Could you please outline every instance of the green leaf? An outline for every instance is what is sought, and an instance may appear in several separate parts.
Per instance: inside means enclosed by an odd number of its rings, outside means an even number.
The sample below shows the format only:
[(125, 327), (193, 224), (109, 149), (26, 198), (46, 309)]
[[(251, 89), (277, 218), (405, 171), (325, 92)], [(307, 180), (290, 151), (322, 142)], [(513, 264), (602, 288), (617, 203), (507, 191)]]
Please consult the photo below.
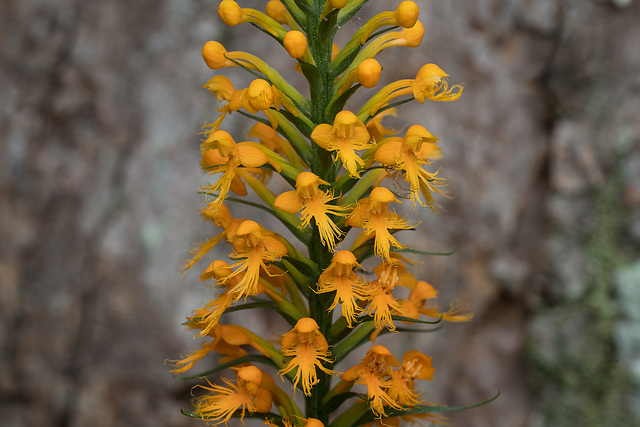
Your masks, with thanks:
[(340, 9), (338, 16), (337, 26), (340, 27), (354, 16), (363, 5), (367, 3), (370, 0), (360, 0), (358, 1), (348, 1), (344, 8)]
[(272, 215), (276, 218), (283, 224), (302, 242), (306, 244), (310, 241), (310, 237), (309, 233), (298, 227), (294, 221), (297, 220), (299, 226), (299, 219), (294, 215), (284, 212), (280, 212), (260, 204), (246, 200), (232, 197), (227, 197), (225, 200), (258, 208)]
[[(409, 323), (430, 324), (438, 324), (442, 321), (443, 317), (442, 313), (440, 316), (441, 317), (434, 321), (425, 321), (402, 316), (395, 315), (391, 316), (393, 321), (400, 321)], [(369, 317), (371, 316), (366, 316)]]
[(175, 378), (183, 380), (190, 380), (205, 377), (213, 374), (228, 368), (249, 362), (255, 362), (270, 366), (276, 368), (278, 368), (276, 364), (272, 360), (265, 356), (261, 355), (248, 355), (218, 366), (209, 370), (190, 376), (180, 376), (174, 375)]
[(317, 33), (319, 38), (326, 40), (332, 40), (338, 28), (336, 24), (338, 17), (339, 10), (335, 8), (332, 12), (328, 13), (320, 23), (318, 27)]
[(371, 190), (373, 185), (381, 176), (384, 172), (384, 168), (372, 168), (367, 171), (363, 171), (364, 175), (360, 179), (354, 180), (346, 180), (342, 182), (338, 182), (343, 185), (337, 189), (340, 191), (349, 191), (341, 197), (338, 204), (342, 206), (354, 203), (364, 197), (367, 197)]
[(366, 124), (372, 119), (376, 117), (376, 116), (384, 111), (404, 104), (412, 101), (416, 99), (412, 97), (406, 99), (389, 104), (379, 109), (372, 115), (368, 116), (364, 119), (360, 117), (360, 113), (364, 111), (361, 109), (358, 114), (359, 118), (361, 118), (362, 122)]
[[(257, 412), (252, 414), (245, 411), (244, 417), (249, 418), (258, 418), (263, 419), (267, 418), (272, 419), (277, 423), (282, 424), (282, 418), (281, 416), (271, 412), (267, 413), (259, 413)], [(217, 420), (221, 418), (214, 418), (203, 416), (198, 415), (194, 412), (189, 412), (181, 409), (181, 413), (186, 416), (193, 418), (207, 420)], [(242, 418), (242, 411), (238, 409), (230, 418)]]
[[(313, 156), (311, 147), (308, 141), (298, 130), (294, 125), (290, 122), (278, 111), (271, 111), (271, 116), (275, 119), (278, 124), (278, 128), (277, 131), (286, 139), (290, 142), (296, 152), (307, 165), (311, 162)], [(270, 126), (270, 123), (266, 123)]]
[(287, 272), (296, 284), (299, 290), (305, 297), (309, 297), (310, 291), (311, 281), (310, 277), (306, 275), (299, 271), (291, 261), (294, 259), (289, 260), (287, 257), (283, 257), (280, 262), (283, 270)]
[(343, 339), (347, 335), (354, 329), (347, 326), (346, 318), (342, 315), (338, 320), (331, 325), (327, 334), (326, 338), (329, 344), (332, 345)]
[[(357, 321), (362, 322), (360, 326), (355, 328), (349, 328), (344, 317), (341, 317), (332, 325), (327, 334), (327, 342), (332, 345), (344, 339), (341, 343), (337, 345), (334, 354), (337, 361), (355, 348), (363, 344), (365, 341), (375, 329), (373, 322), (374, 317), (369, 315), (358, 317)], [(391, 316), (392, 320), (410, 323), (425, 324), (432, 325), (441, 323), (443, 318), (442, 313), (440, 318), (434, 321), (427, 321), (395, 315)], [(396, 331), (411, 332), (433, 332), (442, 328), (436, 328), (424, 330), (396, 327)], [(390, 333), (386, 327), (380, 334)]]
[(407, 328), (397, 327), (396, 330), (397, 332), (418, 333), (426, 333), (439, 331), (443, 329), (445, 325), (443, 324), (442, 324), (434, 328), (428, 329), (419, 329)]
[[(466, 406), (442, 406), (418, 405), (407, 410), (397, 410), (384, 408), (388, 414), (387, 418), (404, 415), (413, 415), (437, 412), (448, 412), (472, 409), (488, 404), (497, 399), (501, 395), (499, 390), (496, 395), (491, 398), (477, 404)], [(371, 422), (377, 419), (373, 411), (369, 411), (352, 425), (357, 426)]]
[(364, 322), (354, 329), (352, 331), (347, 337), (334, 347), (332, 351), (336, 364), (349, 354), (349, 353), (369, 340), (370, 335), (375, 330), (374, 321), (367, 321), (369, 322)]
[(319, 276), (318, 266), (314, 264), (312, 265), (312, 261), (305, 257), (304, 256), (304, 260), (288, 255), (286, 255), (282, 258), (284, 258), (292, 264), (298, 270), (305, 275), (310, 279)]
[(266, 289), (265, 293), (281, 311), (281, 312), (286, 314), (287, 318), (290, 319), (290, 325), (294, 327), (298, 320), (307, 315), (306, 306), (302, 311), (288, 299), (277, 289), (270, 283), (261, 276), (260, 281)]
[(309, 120), (306, 116), (300, 116), (296, 117), (288, 111), (284, 110), (280, 110), (279, 113), (281, 114), (299, 130), (305, 137), (309, 138), (312, 132), (315, 127), (314, 123)]
[(260, 73), (258, 73), (252, 69), (246, 66), (241, 62), (225, 55), (225, 58), (233, 62), (238, 66), (260, 79), (264, 79), (270, 84), (275, 86), (289, 98), (301, 112), (308, 113), (310, 105), (310, 101), (307, 99), (296, 89), (289, 83), (274, 69), (263, 60), (256, 56), (252, 56), (252, 65), (259, 69)]
[(330, 123), (334, 121), (335, 117), (339, 112), (343, 110), (344, 106), (348, 100), (362, 85), (358, 83), (348, 89), (337, 98), (334, 97), (326, 108), (324, 114), (324, 118), (325, 122)]
[(329, 71), (331, 76), (336, 77), (342, 73), (351, 65), (358, 54), (363, 45), (358, 42), (354, 45), (350, 46), (346, 46), (347, 50), (343, 49), (336, 57), (331, 63)]
[(367, 38), (367, 42), (371, 40), (384, 33), (400, 28), (400, 26), (396, 25), (394, 26), (390, 26), (386, 28), (380, 30), (372, 34)]
[(232, 306), (226, 309), (222, 315), (237, 311), (260, 308), (269, 309), (278, 312), (287, 322), (291, 324), (295, 324), (298, 319), (296, 319), (276, 305), (270, 301), (263, 301), (261, 300), (256, 302), (246, 303), (239, 305)]
[(328, 401), (323, 400), (323, 410), (326, 412), (331, 413), (335, 411), (343, 403), (347, 400), (356, 397), (366, 400), (368, 398), (365, 394), (353, 392), (349, 391), (350, 392), (341, 393), (331, 396), (326, 396), (329, 397)]
[(299, 0), (281, 0), (282, 2), (289, 11), (294, 19), (301, 27), (305, 27), (307, 19), (306, 13), (308, 13), (308, 6), (303, 2)]
[(392, 252), (406, 253), (422, 255), (435, 256), (447, 256), (451, 255), (455, 253), (455, 249), (453, 249), (449, 252), (429, 252), (417, 250), (409, 248), (402, 249), (392, 248)]

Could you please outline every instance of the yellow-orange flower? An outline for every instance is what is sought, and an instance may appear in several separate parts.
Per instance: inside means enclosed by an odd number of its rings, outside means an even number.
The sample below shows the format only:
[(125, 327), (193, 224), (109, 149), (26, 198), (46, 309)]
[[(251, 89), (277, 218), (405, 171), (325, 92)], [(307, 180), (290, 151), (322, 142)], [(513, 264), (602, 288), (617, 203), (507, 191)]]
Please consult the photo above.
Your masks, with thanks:
[(218, 130), (212, 133), (201, 145), (202, 155), (202, 166), (204, 170), (212, 175), (222, 173), (215, 184), (202, 187), (202, 191), (208, 194), (214, 194), (216, 198), (210, 203), (210, 209), (215, 212), (222, 203), (230, 190), (246, 196), (246, 188), (236, 173), (236, 169), (241, 167), (250, 168), (257, 168), (270, 162), (274, 168), (279, 169), (277, 165), (272, 163), (265, 154), (263, 150), (253, 142), (246, 142), (236, 143), (227, 131)]
[(213, 348), (215, 352), (225, 356), (220, 359), (220, 363), (226, 363), (244, 356), (248, 354), (241, 346), (250, 346), (266, 356), (270, 354), (258, 343), (251, 338), (246, 329), (240, 326), (231, 324), (224, 325), (218, 324), (209, 334), (213, 339), (216, 344)]
[(382, 118), (389, 116), (396, 116), (397, 112), (396, 108), (390, 108), (385, 110), (370, 120), (366, 125), (367, 129), (371, 136), (373, 142), (378, 143), (382, 141), (386, 137), (390, 135), (395, 135), (398, 131), (392, 128), (385, 128), (382, 124)]
[(307, 40), (305, 36), (302, 32), (295, 30), (287, 32), (283, 39), (283, 45), (285, 49), (289, 54), (292, 58), (297, 59), (301, 58), (308, 52), (307, 47)]
[(361, 267), (356, 258), (350, 251), (342, 250), (334, 254), (331, 264), (323, 271), (318, 280), (318, 286), (317, 293), (321, 293), (336, 292), (334, 300), (328, 311), (332, 311), (340, 302), (342, 306), (342, 314), (345, 318), (349, 327), (353, 327), (353, 323), (362, 310), (358, 304), (358, 301), (370, 299), (370, 295), (365, 287), (365, 281), (352, 270), (356, 267)]
[(198, 361), (211, 352), (216, 344), (215, 341), (208, 342), (204, 340), (201, 344), (200, 349), (194, 351), (188, 355), (177, 361), (173, 360), (171, 361), (176, 368), (171, 371), (175, 374), (179, 374), (184, 372), (192, 368), (195, 364)]
[(351, 381), (356, 383), (365, 385), (367, 388), (367, 396), (369, 400), (369, 404), (374, 414), (379, 418), (383, 417), (387, 415), (384, 407), (388, 406), (394, 409), (400, 409), (403, 407), (389, 395), (386, 391), (391, 385), (388, 372), (390, 368), (398, 365), (397, 359), (391, 354), (387, 348), (381, 345), (374, 345), (367, 353), (360, 363), (351, 368), (341, 375), (342, 381)]
[(263, 79), (255, 79), (250, 83), (249, 87), (243, 90), (241, 97), (244, 108), (251, 113), (254, 114), (262, 110), (268, 110), (273, 104), (277, 110), (279, 108), (279, 103), (278, 92), (276, 88)]
[(414, 391), (415, 383), (416, 379), (431, 381), (435, 370), (432, 365), (431, 358), (416, 350), (412, 350), (404, 354), (400, 367), (397, 369), (390, 370), (391, 384), (388, 390), (388, 394), (401, 405), (411, 407), (421, 403), (420, 394)]
[(265, 11), (269, 17), (270, 17), (281, 24), (285, 24), (289, 25), (288, 22), (294, 22), (287, 8), (282, 4), (280, 0), (270, 0), (265, 7)]
[(211, 341), (203, 341), (199, 349), (194, 351), (189, 355), (178, 361), (173, 361), (176, 368), (171, 372), (178, 374), (186, 371), (192, 368), (194, 364), (212, 351), (226, 356), (220, 359), (220, 363), (226, 363), (244, 356), (248, 354), (241, 346), (245, 345), (253, 347), (267, 357), (268, 353), (246, 333), (244, 328), (232, 324), (226, 325), (222, 325), (217, 322), (208, 334), (214, 339)]
[(363, 233), (366, 239), (370, 238), (371, 236), (375, 236), (374, 248), (376, 255), (387, 260), (391, 259), (390, 252), (391, 246), (401, 249), (405, 247), (390, 233), (390, 230), (409, 229), (413, 227), (408, 220), (404, 219), (394, 212), (388, 210), (389, 203), (394, 202), (402, 203), (394, 197), (394, 195), (391, 191), (384, 187), (376, 187), (371, 192), (369, 198), (362, 199), (357, 206), (351, 213), (347, 220), (346, 224), (353, 227), (363, 228)]
[(218, 101), (225, 101), (229, 102), (232, 98), (236, 91), (232, 83), (226, 76), (221, 75), (217, 75), (212, 77), (209, 81), (202, 86), (203, 87), (209, 90), (211, 94), (217, 97)]
[(316, 126), (311, 135), (311, 139), (317, 144), (326, 150), (334, 152), (334, 160), (339, 156), (344, 166), (352, 177), (361, 177), (357, 169), (364, 166), (365, 162), (356, 154), (356, 150), (364, 150), (372, 147), (374, 145), (370, 141), (370, 137), (365, 125), (357, 118), (355, 114), (347, 110), (343, 110), (336, 115), (333, 125), (323, 124)]
[[(297, 154), (289, 141), (281, 137), (275, 129), (261, 122), (257, 122), (250, 130), (247, 135), (249, 137), (259, 138), (260, 144), (277, 154), (281, 154), (287, 158), (291, 165), (299, 169), (302, 169), (304, 165)], [(268, 173), (272, 171), (264, 171)]]
[(218, 7), (218, 14), (226, 25), (233, 26), (248, 22), (258, 25), (271, 34), (276, 37), (282, 37), (285, 32), (284, 28), (276, 21), (266, 14), (257, 10), (249, 8), (241, 8), (234, 0), (223, 0)]
[(417, 19), (412, 27), (404, 28), (400, 31), (386, 32), (372, 40), (362, 49), (353, 61), (354, 64), (358, 64), (365, 59), (374, 57), (383, 50), (392, 47), (402, 46), (414, 48), (420, 46), (425, 31), (421, 22)]
[(362, 107), (358, 113), (358, 117), (362, 120), (366, 120), (369, 116), (374, 116), (376, 112), (395, 98), (406, 95), (411, 95), (422, 104), (426, 98), (435, 101), (454, 101), (462, 95), (463, 89), (463, 84), (457, 84), (449, 88), (446, 77), (450, 76), (435, 64), (430, 63), (423, 66), (416, 75), (415, 79), (404, 79), (393, 82), (383, 88), (375, 95)]
[(365, 88), (371, 88), (377, 85), (381, 74), (382, 68), (378, 61), (372, 58), (367, 58), (361, 62), (358, 66), (351, 69), (338, 80), (335, 85), (335, 93), (332, 101), (334, 101), (355, 83), (358, 82)]
[[(181, 271), (187, 271), (214, 247), (220, 241), (227, 236), (234, 234), (237, 227), (244, 219), (237, 218), (233, 218), (227, 206), (222, 203), (216, 211), (213, 210), (208, 206), (201, 210), (202, 217), (214, 223), (214, 225), (223, 229), (221, 233), (208, 239), (204, 242), (198, 242), (194, 248), (190, 249), (188, 253), (191, 257), (184, 262), (181, 267)], [(201, 278), (203, 281), (211, 277)]]
[(338, 206), (329, 204), (330, 201), (337, 199), (328, 191), (319, 190), (319, 185), (330, 185), (327, 182), (321, 179), (316, 175), (310, 172), (300, 172), (296, 179), (296, 190), (284, 192), (275, 199), (275, 206), (279, 209), (292, 214), (301, 211), (301, 228), (308, 226), (312, 218), (319, 230), (320, 237), (323, 244), (332, 251), (341, 235), (341, 231), (328, 215), (344, 216), (346, 211), (351, 208), (347, 206)]
[(241, 95), (243, 90), (236, 90), (231, 82), (226, 76), (220, 75), (216, 75), (209, 80), (203, 87), (209, 90), (212, 95), (217, 97), (219, 102), (226, 101), (218, 107), (218, 112), (221, 113), (217, 120), (214, 123), (202, 125), (208, 135), (218, 130), (222, 122), (227, 114), (242, 108)]
[(369, 285), (369, 291), (372, 296), (370, 301), (366, 309), (367, 313), (374, 316), (374, 323), (377, 330), (386, 327), (391, 331), (395, 331), (395, 326), (392, 320), (392, 312), (400, 315), (404, 315), (404, 311), (400, 302), (393, 296), (392, 292), (395, 287), (400, 286), (412, 289), (416, 286), (416, 280), (411, 273), (406, 272), (406, 268), (400, 260), (393, 258), (389, 258), (373, 269), (378, 279), (373, 281)]
[(411, 291), (407, 300), (402, 301), (402, 306), (405, 311), (405, 316), (417, 319), (420, 314), (434, 318), (438, 318), (442, 317), (443, 320), (454, 322), (462, 322), (471, 320), (474, 315), (463, 308), (451, 307), (449, 311), (443, 312), (441, 308), (437, 303), (427, 301), (433, 300), (437, 297), (438, 291), (425, 281), (418, 281), (415, 288)]
[(219, 319), (226, 309), (236, 300), (241, 296), (234, 290), (244, 277), (244, 274), (232, 275), (233, 271), (227, 263), (220, 260), (216, 260), (210, 264), (201, 276), (202, 281), (213, 278), (217, 280), (217, 285), (225, 287), (224, 292), (220, 293), (216, 299), (211, 300), (203, 309), (199, 310), (190, 317), (188, 319), (192, 327), (202, 329), (198, 336), (208, 335), (213, 327), (218, 324)]
[[(436, 145), (438, 140), (422, 126), (414, 125), (409, 128), (404, 138), (396, 137), (384, 138), (379, 144), (374, 156), (375, 160), (386, 166), (403, 172), (403, 177), (410, 185), (410, 196), (415, 208), (416, 201), (423, 206), (434, 207), (435, 204), (432, 193), (444, 194), (439, 188), (446, 183), (446, 179), (437, 176), (438, 171), (432, 173), (423, 168), (428, 165), (434, 160), (442, 157), (440, 148)], [(422, 201), (419, 195), (421, 191), (426, 201)]]
[(431, 63), (423, 66), (418, 72), (415, 79), (411, 85), (412, 91), (415, 98), (422, 104), (426, 98), (435, 101), (452, 101), (458, 99), (462, 94), (463, 90), (463, 86), (458, 84), (449, 88), (448, 83), (446, 79), (449, 75), (443, 71), (440, 67), (435, 64)]
[(281, 340), (281, 351), (285, 358), (290, 358), (284, 367), (280, 370), (280, 374), (283, 375), (297, 368), (293, 383), (295, 389), (300, 382), (303, 390), (306, 396), (311, 396), (311, 388), (319, 382), (317, 375), (316, 367), (328, 374), (335, 374), (335, 372), (323, 366), (322, 362), (332, 362), (330, 358), (331, 354), (328, 348), (328, 344), (326, 339), (319, 330), (317, 323), (311, 318), (303, 318), (298, 321), (293, 329), (285, 334)]
[[(260, 58), (242, 51), (230, 52), (225, 49), (223, 45), (215, 41), (208, 41), (203, 47), (202, 52), (203, 58), (208, 67), (215, 70), (222, 68), (229, 67), (240, 66), (261, 72), (267, 80), (271, 81), (282, 93), (280, 103), (293, 114), (296, 115), (300, 112), (294, 107), (293, 103), (306, 109), (309, 105), (309, 101), (292, 86), (276, 71)], [(286, 31), (278, 23), (267, 16), (268, 19), (282, 29), (282, 37)]]
[(357, 34), (360, 38), (360, 43), (364, 44), (371, 34), (382, 26), (393, 25), (401, 26), (405, 28), (411, 28), (416, 24), (419, 13), (419, 9), (417, 5), (414, 1), (406, 0), (400, 3), (395, 11), (388, 11), (380, 13), (376, 15), (367, 21)]
[(259, 278), (261, 270), (269, 274), (268, 264), (287, 254), (287, 247), (275, 237), (275, 233), (266, 230), (253, 220), (246, 220), (237, 227), (235, 234), (228, 239), (234, 248), (234, 252), (231, 257), (241, 260), (231, 265), (234, 271), (224, 280), (228, 280), (244, 272), (244, 275), (230, 291), (235, 294), (235, 299), (257, 294), (259, 290)]
[(198, 397), (195, 403), (195, 414), (205, 420), (213, 420), (215, 425), (228, 422), (237, 410), (241, 410), (240, 416), (242, 424), (246, 412), (252, 413), (268, 413), (273, 403), (271, 392), (262, 386), (264, 373), (259, 369), (253, 366), (246, 366), (237, 370), (237, 379), (235, 384), (224, 378), (222, 379), (227, 386), (214, 385), (209, 382), (209, 386), (200, 385), (196, 386), (214, 393)]

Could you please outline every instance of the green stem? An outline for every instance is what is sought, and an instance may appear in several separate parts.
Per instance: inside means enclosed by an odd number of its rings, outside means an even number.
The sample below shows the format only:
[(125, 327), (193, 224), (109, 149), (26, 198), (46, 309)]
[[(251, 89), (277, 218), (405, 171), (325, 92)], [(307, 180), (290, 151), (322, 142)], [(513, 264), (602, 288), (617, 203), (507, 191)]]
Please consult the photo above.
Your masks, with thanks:
[[(310, 82), (311, 88), (311, 119), (315, 126), (325, 122), (324, 112), (333, 95), (333, 80), (330, 75), (329, 70), (331, 59), (332, 40), (328, 37), (323, 37), (318, 31), (321, 21), (320, 17), (324, 6), (325, 0), (314, 0), (312, 10), (307, 19), (306, 32), (310, 51), (316, 64), (317, 72), (320, 82)], [(319, 383), (314, 387), (312, 395), (306, 398), (306, 417), (315, 418), (328, 425), (329, 421), (329, 414), (324, 412), (321, 405), (322, 397), (329, 392), (331, 385), (331, 375), (318, 370)], [(327, 311), (331, 302), (327, 295), (310, 292), (309, 297), (310, 316), (317, 322), (322, 334), (326, 336), (331, 324), (331, 313)], [(330, 183), (335, 181), (335, 170), (330, 153), (312, 142), (312, 152), (311, 171), (322, 179)], [(317, 263), (319, 272), (323, 271), (331, 263), (332, 253), (321, 242), (319, 230), (316, 223), (311, 221), (312, 233), (311, 241), (308, 247), (310, 258)], [(313, 277), (312, 282), (312, 288), (316, 286), (318, 277)], [(333, 364), (326, 364), (330, 370)]]

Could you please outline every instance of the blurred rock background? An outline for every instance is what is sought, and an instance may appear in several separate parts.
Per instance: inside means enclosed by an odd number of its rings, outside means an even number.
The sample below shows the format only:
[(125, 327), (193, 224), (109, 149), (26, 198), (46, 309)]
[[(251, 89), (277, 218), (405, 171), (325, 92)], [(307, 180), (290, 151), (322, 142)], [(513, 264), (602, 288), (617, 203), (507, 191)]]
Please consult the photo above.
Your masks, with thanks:
[[(640, 426), (640, 151), (640, 4), (631, 0), (454, 0), (419, 2), (426, 35), (421, 48), (389, 50), (380, 55), (384, 82), (410, 77), (425, 62), (435, 62), (465, 86), (464, 97), (453, 103), (410, 104), (398, 123), (421, 123), (441, 139), (446, 159), (443, 165), (457, 197), (444, 202), (444, 214), (421, 213), (423, 236), (408, 236), (423, 250), (457, 249), (453, 256), (426, 259), (415, 273), (441, 290), (442, 303), (455, 300), (468, 304), (476, 316), (472, 323), (452, 325), (410, 344), (434, 356), (437, 376), (427, 390), (427, 399), (453, 405), (472, 404), (502, 392), (492, 405), (452, 415), (457, 426)], [(179, 408), (188, 408), (190, 383), (173, 379), (163, 361), (187, 353), (195, 344), (179, 324), (208, 294), (192, 273), (181, 277), (177, 269), (191, 243), (213, 232), (199, 220), (197, 187), (207, 179), (198, 171), (199, 125), (215, 119), (216, 102), (200, 87), (213, 74), (201, 61), (200, 48), (209, 39), (221, 40), (231, 50), (249, 50), (290, 69), (293, 64), (251, 26), (229, 29), (219, 23), (216, 0), (154, 0), (94, 2), (75, 0), (3, 0), (0, 4), (0, 404), (1, 426), (191, 426), (204, 424), (180, 415)], [(369, 2), (360, 19), (398, 5), (399, 1)], [(235, 116), (224, 125), (240, 136), (246, 128)], [(241, 5), (262, 9), (266, 2), (245, 0)], [(357, 22), (342, 29), (346, 38)], [(249, 82), (234, 74), (234, 83)]]

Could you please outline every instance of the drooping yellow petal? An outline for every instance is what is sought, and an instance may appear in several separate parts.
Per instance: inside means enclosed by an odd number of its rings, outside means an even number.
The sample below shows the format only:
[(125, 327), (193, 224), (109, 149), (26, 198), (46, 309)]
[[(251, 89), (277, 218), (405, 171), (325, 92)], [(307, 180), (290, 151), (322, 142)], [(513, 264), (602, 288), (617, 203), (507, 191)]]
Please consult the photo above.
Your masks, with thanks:
[(238, 156), (240, 163), (244, 166), (250, 168), (254, 168), (259, 167), (267, 163), (268, 159), (263, 151), (249, 144), (245, 143), (237, 143)]
[(304, 204), (304, 200), (298, 195), (297, 191), (288, 191), (279, 195), (275, 200), (274, 204), (277, 208), (289, 213), (293, 214), (299, 212), (303, 208)]

